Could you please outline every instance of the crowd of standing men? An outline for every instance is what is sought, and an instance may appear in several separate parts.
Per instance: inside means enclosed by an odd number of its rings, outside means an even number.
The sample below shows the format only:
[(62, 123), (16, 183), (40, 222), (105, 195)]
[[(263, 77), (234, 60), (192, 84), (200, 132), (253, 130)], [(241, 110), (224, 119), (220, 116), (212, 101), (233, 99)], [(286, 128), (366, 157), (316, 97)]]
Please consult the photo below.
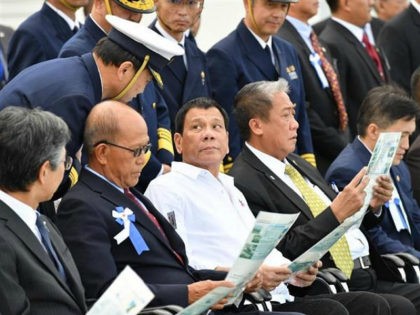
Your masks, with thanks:
[[(127, 263), (142, 277), (156, 295), (151, 305), (177, 304), (185, 307), (216, 287), (232, 285), (223, 279), (260, 210), (301, 214), (291, 230), (245, 289), (249, 293), (262, 287), (278, 298), (272, 314), (420, 314), (420, 284), (401, 283), (389, 276), (379, 255), (402, 251), (420, 258), (420, 188), (408, 178), (420, 168), (420, 140), (415, 122), (420, 118), (420, 0), (327, 0), (332, 17), (311, 26), (308, 21), (318, 13), (319, 0), (242, 0), (245, 14), (234, 30), (203, 53), (194, 37), (199, 29), (202, 10), (213, 3), (197, 0), (45, 0), (41, 9), (25, 20), (0, 47), (0, 296), (6, 295), (0, 314), (81, 314), (99, 297)], [(284, 265), (302, 253), (362, 207), (367, 181), (363, 168), (367, 163), (380, 132), (395, 131), (403, 133), (390, 175), (378, 178), (367, 216), (352, 229), (319, 261), (306, 271), (293, 275)], [(311, 286), (321, 265), (340, 268), (349, 278), (350, 293), (305, 297), (306, 288)], [(121, 209), (132, 209), (133, 221), (142, 243), (130, 237), (120, 245), (112, 239), (122, 228), (112, 213)], [(213, 306), (213, 312), (259, 314), (245, 307), (224, 306), (225, 298)], [(83, 25), (76, 21), (75, 11), (85, 6), (87, 14)], [(142, 15), (156, 12), (156, 19), (148, 26), (142, 22)], [(329, 183), (337, 184), (341, 192), (331, 190)], [(93, 266), (93, 260), (99, 260), (102, 266)]]

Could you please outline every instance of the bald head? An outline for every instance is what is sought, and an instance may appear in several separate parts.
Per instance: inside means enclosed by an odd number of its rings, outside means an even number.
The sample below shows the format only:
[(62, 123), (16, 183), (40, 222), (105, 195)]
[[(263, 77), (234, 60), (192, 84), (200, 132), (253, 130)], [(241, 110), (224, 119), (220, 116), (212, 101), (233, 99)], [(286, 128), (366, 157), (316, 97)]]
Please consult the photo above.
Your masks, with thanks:
[(102, 141), (115, 142), (127, 136), (131, 132), (135, 131), (143, 133), (147, 135), (147, 126), (142, 116), (135, 110), (126, 104), (116, 101), (109, 100), (100, 103), (93, 107), (86, 121), (84, 136), (84, 146), (90, 157), (93, 152), (96, 144)]

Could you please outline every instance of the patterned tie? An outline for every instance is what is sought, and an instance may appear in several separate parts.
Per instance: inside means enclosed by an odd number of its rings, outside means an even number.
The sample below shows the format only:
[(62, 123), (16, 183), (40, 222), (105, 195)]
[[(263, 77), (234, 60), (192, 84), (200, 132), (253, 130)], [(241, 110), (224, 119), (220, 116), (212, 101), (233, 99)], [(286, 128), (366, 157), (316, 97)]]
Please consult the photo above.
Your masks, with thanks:
[(45, 222), (42, 218), (40, 214), (41, 213), (37, 213), (36, 225), (40, 233), (42, 242), (50, 258), (53, 262), (57, 269), (62, 279), (66, 282), (66, 276), (65, 271), (53, 247), (49, 236), (49, 232)]
[(317, 35), (312, 31), (310, 35), (310, 39), (314, 50), (319, 56), (321, 61), (321, 65), (330, 86), (336, 104), (339, 117), (340, 127), (341, 130), (345, 130), (347, 126), (348, 122), (348, 116), (344, 102), (340, 87), (338, 80), (337, 75), (332, 66), (325, 56), (318, 39)]
[[(160, 232), (162, 235), (168, 242), (170, 244), (168, 239), (162, 227), (156, 218), (151, 212), (144, 208), (144, 207), (136, 197), (128, 188), (124, 189), (124, 195), (126, 196), (136, 204), (139, 209), (145, 213)], [(182, 257), (174, 250), (173, 251), (173, 252), (180, 261), (183, 265), (184, 263)]]
[(369, 40), (367, 35), (365, 31), (363, 34), (362, 41), (368, 54), (374, 62), (382, 79), (384, 80), (385, 78), (383, 68), (380, 57), (374, 46), (373, 46)]
[[(285, 174), (289, 176), (301, 193), (306, 203), (309, 207), (314, 217), (318, 216), (326, 207), (325, 203), (315, 192), (305, 180), (299, 172), (290, 164), (286, 164)], [(345, 273), (348, 278), (350, 278), (354, 265), (346, 238), (343, 236), (331, 247), (329, 251), (334, 261), (336, 266)]]

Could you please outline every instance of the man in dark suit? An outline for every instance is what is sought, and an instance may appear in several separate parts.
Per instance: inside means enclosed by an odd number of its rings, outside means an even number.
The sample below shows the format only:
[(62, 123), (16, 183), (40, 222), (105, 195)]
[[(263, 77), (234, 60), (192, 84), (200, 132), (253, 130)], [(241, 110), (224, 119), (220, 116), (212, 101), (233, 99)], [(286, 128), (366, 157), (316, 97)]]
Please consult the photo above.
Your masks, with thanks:
[(383, 27), (378, 40), (378, 45), (384, 52), (389, 61), (390, 69), (391, 79), (403, 87), (408, 92), (410, 92), (410, 79), (412, 74), (420, 64), (420, 44), (418, 40), (418, 35), (420, 32), (420, 0), (415, 0), (410, 3), (408, 8), (391, 20)]
[(176, 57), (161, 73), (164, 84), (161, 92), (165, 100), (168, 107), (172, 130), (174, 129), (175, 117), (179, 109), (184, 104), (190, 100), (199, 97), (210, 97), (210, 82), (204, 53), (198, 47), (195, 41), (188, 36), (188, 32), (193, 25), (201, 11), (204, 1), (196, 0), (191, 1), (163, 0), (155, 0), (157, 19), (150, 26), (151, 29), (159, 33), (166, 38), (184, 47), (185, 51), (185, 55)]
[(318, 0), (302, 0), (291, 4), (288, 15), (284, 24), (276, 34), (293, 44), (298, 53), (305, 89), (305, 100), (308, 105), (308, 114), (314, 146), (317, 169), (323, 174), (335, 158), (347, 144), (351, 140), (347, 123), (347, 112), (336, 72), (334, 68), (334, 62), (326, 49), (320, 42), (308, 22), (310, 18), (317, 14), (319, 4)]
[(39, 203), (50, 199), (62, 180), (65, 168), (71, 166), (71, 161), (66, 158), (65, 144), (70, 140), (70, 132), (64, 121), (53, 114), (36, 109), (28, 109), (17, 107), (8, 107), (0, 112), (0, 223), (0, 282), (2, 297), (0, 310), (4, 311), (4, 315), (23, 314), (61, 314), (66, 315), (85, 314), (86, 310), (83, 287), (76, 267), (68, 249), (55, 226), (51, 222), (36, 211)]
[[(200, 280), (213, 279), (222, 280), (227, 273), (210, 270), (195, 270), (189, 266), (184, 244), (170, 224), (155, 208), (150, 201), (132, 187), (136, 185), (145, 160), (145, 154), (150, 148), (145, 121), (134, 109), (114, 101), (107, 101), (93, 108), (87, 120), (84, 138), (84, 144), (89, 156), (89, 163), (82, 171), (79, 182), (63, 199), (58, 210), (57, 223), (73, 255), (81, 273), (87, 297), (96, 298), (103, 292), (122, 269), (128, 264), (147, 283), (155, 295), (150, 305), (174, 304), (186, 306), (198, 299), (216, 287), (231, 285), (226, 281)], [(118, 236), (128, 223), (130, 232), (117, 243)], [(221, 309), (226, 299), (215, 305), (216, 309)]]
[(22, 70), (34, 64), (44, 61), (56, 58), (63, 44), (77, 31), (78, 23), (76, 22), (75, 11), (79, 8), (87, 4), (89, 0), (67, 0), (63, 1), (57, 0), (47, 0), (43, 5), (40, 11), (36, 12), (24, 21), (15, 31), (11, 39), (7, 55), (10, 79), (14, 78)]
[(337, 60), (337, 67), (343, 94), (346, 101), (347, 110), (349, 117), (349, 125), (352, 136), (357, 135), (356, 124), (358, 110), (364, 98), (369, 90), (386, 82), (389, 80), (388, 67), (380, 52), (374, 46), (364, 28), (371, 19), (370, 11), (372, 2), (365, 0), (360, 1), (354, 0), (350, 0), (347, 6), (347, 2), (338, 0), (329, 0), (327, 1), (332, 13), (332, 18), (327, 23), (324, 29), (319, 36), (327, 45), (330, 49), (332, 57)]
[(298, 2), (294, 0), (242, 0), (246, 11), (245, 17), (239, 24), (237, 28), (226, 37), (214, 45), (207, 53), (207, 57), (212, 89), (212, 95), (216, 100), (226, 111), (230, 117), (229, 134), (229, 154), (225, 159), (225, 170), (229, 170), (234, 160), (241, 150), (242, 143), (236, 122), (233, 118), (233, 107), (235, 94), (245, 85), (251, 82), (263, 80), (277, 81), (280, 77), (287, 79), (291, 87), (289, 96), (296, 105), (296, 116), (300, 126), (297, 153), (315, 166), (315, 157), (313, 153), (312, 139), (305, 104), (305, 94), (299, 61), (295, 49), (286, 41), (274, 36), (283, 23), (291, 2)]
[[(342, 193), (338, 195), (329, 187), (317, 170), (293, 153), (296, 142), (298, 124), (293, 115), (293, 105), (287, 96), (285, 87), (270, 87), (271, 82), (259, 82), (245, 86), (237, 95), (235, 106), (235, 113), (242, 135), (246, 141), (246, 145), (234, 164), (231, 173), (234, 177), (236, 185), (243, 193), (255, 215), (261, 210), (285, 213), (300, 213), (298, 219), (280, 243), (278, 247), (287, 258), (294, 259), (336, 228), (339, 224), (359, 210), (360, 201), (365, 199), (364, 189), (368, 180), (364, 175), (366, 170), (361, 170), (344, 189)], [(376, 275), (371, 266), (368, 240), (356, 226), (350, 229), (336, 247), (332, 247), (322, 259), (324, 267), (337, 267), (343, 270), (350, 279), (348, 283), (351, 291), (368, 291), (378, 293), (387, 300), (391, 306), (393, 314), (416, 314), (413, 305), (420, 311), (420, 302), (419, 285), (409, 284), (385, 283), (376, 280)], [(364, 219), (364, 224), (369, 225), (377, 224), (377, 218), (372, 212), (379, 210), (379, 206), (390, 198), (392, 189), (389, 178), (381, 176), (374, 188), (374, 197), (370, 202), (370, 209)]]
[[(139, 190), (144, 191), (150, 181), (157, 176), (170, 170), (170, 165), (174, 157), (170, 125), (169, 113), (165, 102), (154, 82), (148, 83), (143, 92), (135, 97), (130, 103), (135, 108), (141, 113), (147, 122), (150, 141), (152, 145), (150, 157), (147, 162), (140, 180), (137, 186)], [(98, 41), (109, 33), (111, 29), (111, 24), (104, 18), (108, 13), (127, 20), (139, 23), (142, 18), (142, 14), (154, 12), (155, 7), (153, 0), (128, 2), (120, 0), (94, 0), (91, 13), (82, 28), (69, 40), (64, 45), (59, 53), (59, 57), (64, 57), (81, 56), (92, 51)]]
[(420, 209), (412, 194), (412, 189), (408, 167), (402, 159), (409, 147), (409, 136), (414, 132), (416, 124), (416, 118), (419, 114), (418, 105), (400, 89), (392, 86), (383, 86), (371, 90), (360, 108), (358, 123), (359, 136), (343, 150), (327, 171), (326, 178), (329, 183), (334, 182), (340, 190), (358, 170), (368, 164), (371, 154), (378, 139), (380, 132), (401, 132), (401, 139), (390, 172), (390, 177), (395, 188), (392, 197), (383, 209), (384, 214), (379, 226), (374, 226), (367, 231), (368, 236), (380, 254), (403, 252), (408, 252), (420, 259)]

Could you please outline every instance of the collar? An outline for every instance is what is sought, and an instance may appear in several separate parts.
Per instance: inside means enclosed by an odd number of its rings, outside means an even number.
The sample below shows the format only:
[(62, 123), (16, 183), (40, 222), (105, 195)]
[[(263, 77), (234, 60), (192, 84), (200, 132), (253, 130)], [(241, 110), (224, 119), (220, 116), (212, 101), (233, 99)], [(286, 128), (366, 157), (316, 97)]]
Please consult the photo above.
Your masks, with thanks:
[(348, 22), (333, 16), (332, 19), (344, 27), (349, 31), (361, 42), (363, 37), (364, 29), (357, 26)]
[(79, 24), (78, 22), (73, 20), (69, 17), (62, 11), (57, 8), (47, 1), (45, 3), (55, 12), (62, 18), (65, 20), (71, 30), (72, 30), (76, 27), (79, 28)]
[(249, 31), (257, 41), (264, 50), (267, 47), (265, 46), (269, 46), (270, 50), (272, 50), (272, 36), (270, 36), (266, 43), (263, 39), (262, 39), (255, 33), (244, 23), (244, 25)]
[(420, 4), (415, 0), (411, 0), (410, 4), (411, 2), (411, 4), (419, 13), (420, 15)]
[(106, 177), (92, 169), (87, 165), (85, 165), (85, 169), (95, 175), (102, 179), (114, 187), (121, 192), (124, 193), (124, 192), (123, 188), (120, 187), (106, 178)]
[(364, 142), (358, 134), (357, 138), (366, 149), (371, 155), (373, 153), (371, 149), (368, 148), (368, 147)]
[(290, 16), (286, 16), (286, 18), (294, 27), (299, 33), (300, 35), (306, 39), (309, 39), (312, 31), (312, 26), (300, 20)]
[(5, 192), (1, 190), (0, 191), (0, 200), (2, 200), (12, 211), (16, 213), (17, 217), (18, 216), (33, 232), (36, 226), (36, 220), (37, 218), (36, 211), (33, 209), (28, 205), (13, 197)]
[(160, 32), (162, 36), (178, 44), (182, 45), (182, 47), (185, 47), (185, 42), (186, 35), (185, 31), (184, 34), (180, 42), (179, 42), (173, 37), (164, 29), (160, 23), (159, 19), (158, 18), (155, 24), (156, 29)]
[(89, 15), (91, 21), (103, 32), (106, 37), (107, 33), (95, 20), (92, 16), (92, 14)]
[(199, 179), (201, 177), (210, 177), (229, 185), (234, 185), (234, 181), (233, 177), (230, 176), (225, 174), (219, 173), (216, 179), (213, 174), (211, 174), (208, 170), (198, 167), (192, 165), (184, 162), (172, 162), (171, 167), (171, 172), (176, 172), (182, 174), (195, 180)]
[(286, 160), (282, 161), (257, 149), (247, 142), (245, 142), (245, 144), (250, 151), (265, 165), (273, 172), (276, 174), (285, 174)]

